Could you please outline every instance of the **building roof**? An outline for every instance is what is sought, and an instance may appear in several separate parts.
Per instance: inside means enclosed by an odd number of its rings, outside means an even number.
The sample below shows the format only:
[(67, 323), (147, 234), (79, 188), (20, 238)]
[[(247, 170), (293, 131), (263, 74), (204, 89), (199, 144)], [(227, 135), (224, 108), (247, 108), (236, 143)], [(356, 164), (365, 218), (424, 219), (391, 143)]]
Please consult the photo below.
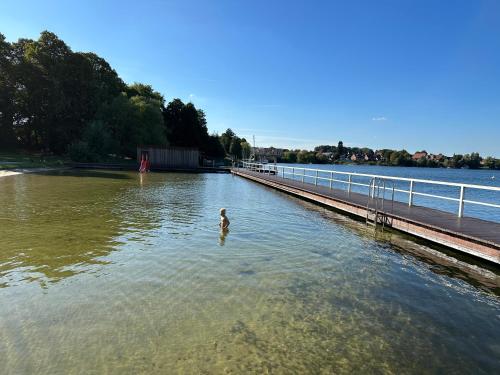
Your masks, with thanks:
[(413, 154), (412, 159), (414, 160), (418, 160), (422, 158), (423, 157), (427, 157), (428, 153), (425, 151), (421, 151), (423, 152), (417, 152)]

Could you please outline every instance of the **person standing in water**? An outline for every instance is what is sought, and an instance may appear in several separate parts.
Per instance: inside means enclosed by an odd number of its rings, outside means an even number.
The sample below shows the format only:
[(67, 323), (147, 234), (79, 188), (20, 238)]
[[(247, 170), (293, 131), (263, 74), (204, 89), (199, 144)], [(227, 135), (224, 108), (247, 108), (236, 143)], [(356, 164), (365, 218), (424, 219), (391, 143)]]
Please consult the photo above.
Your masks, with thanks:
[(220, 211), (220, 223), (219, 225), (222, 230), (227, 229), (229, 226), (230, 222), (226, 215), (226, 210), (225, 208), (221, 208)]

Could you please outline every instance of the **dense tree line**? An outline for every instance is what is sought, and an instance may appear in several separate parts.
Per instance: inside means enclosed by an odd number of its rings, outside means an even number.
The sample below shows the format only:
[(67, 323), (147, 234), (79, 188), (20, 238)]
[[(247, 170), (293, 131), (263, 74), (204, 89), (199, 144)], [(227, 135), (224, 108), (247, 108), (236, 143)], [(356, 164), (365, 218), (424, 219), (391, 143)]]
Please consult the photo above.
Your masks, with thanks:
[(137, 83), (128, 86), (104, 59), (93, 53), (74, 52), (52, 32), (43, 31), (38, 40), (22, 39), (10, 44), (0, 33), (0, 148), (19, 148), (57, 154), (69, 153), (76, 160), (97, 161), (111, 154), (135, 157), (136, 146), (140, 144), (163, 146), (169, 145), (174, 146), (197, 147), (209, 157), (224, 157), (224, 150), (217, 135), (209, 135), (205, 113), (190, 103), (184, 103), (178, 98), (166, 105), (163, 96), (148, 85)]

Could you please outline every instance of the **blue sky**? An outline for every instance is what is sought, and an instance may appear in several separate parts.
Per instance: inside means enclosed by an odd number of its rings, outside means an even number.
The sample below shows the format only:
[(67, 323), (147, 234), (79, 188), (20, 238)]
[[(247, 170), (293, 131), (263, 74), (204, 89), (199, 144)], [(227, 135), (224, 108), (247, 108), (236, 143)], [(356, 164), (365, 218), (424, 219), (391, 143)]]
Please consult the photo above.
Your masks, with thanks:
[(240, 135), (250, 138), (255, 135), (257, 145), (296, 148), (311, 148), (319, 144), (335, 144), (342, 139), (346, 145), (379, 148), (405, 148), (411, 152), (421, 149), (452, 154), (478, 151), (484, 155), (500, 156), (500, 1), (461, 0), (325, 1), (124, 1), (21, 1), (1, 0), (0, 5), (0, 30), (10, 42), (22, 37), (35, 38), (45, 29), (54, 32), (76, 51), (93, 51), (108, 60), (126, 82), (149, 83), (169, 100), (175, 97), (192, 102), (207, 112), (210, 131), (221, 132), (230, 127)]

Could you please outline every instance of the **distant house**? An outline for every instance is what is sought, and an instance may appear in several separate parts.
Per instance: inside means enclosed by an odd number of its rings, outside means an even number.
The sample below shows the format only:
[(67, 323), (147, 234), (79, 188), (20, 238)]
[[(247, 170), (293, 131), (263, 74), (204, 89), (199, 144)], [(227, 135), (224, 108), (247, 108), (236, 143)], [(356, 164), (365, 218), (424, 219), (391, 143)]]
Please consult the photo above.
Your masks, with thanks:
[(412, 159), (415, 161), (417, 161), (422, 158), (426, 158), (428, 157), (428, 153), (425, 151), (420, 151), (422, 152), (417, 152), (413, 154)]
[(353, 161), (371, 161), (373, 160), (373, 156), (367, 153), (354, 153), (350, 156), (350, 160)]
[(374, 160), (377, 161), (385, 161), (385, 159), (383, 153), (380, 151), (376, 151), (374, 156)]
[(283, 155), (283, 149), (276, 148), (272, 147), (267, 148), (259, 147), (252, 147), (252, 153), (256, 161), (257, 160), (265, 160), (270, 159), (274, 160), (274, 162)]
[(442, 154), (441, 153), (436, 155), (434, 154), (430, 154), (428, 157), (428, 159), (432, 161), (436, 161), (438, 162), (445, 159), (446, 157)]

